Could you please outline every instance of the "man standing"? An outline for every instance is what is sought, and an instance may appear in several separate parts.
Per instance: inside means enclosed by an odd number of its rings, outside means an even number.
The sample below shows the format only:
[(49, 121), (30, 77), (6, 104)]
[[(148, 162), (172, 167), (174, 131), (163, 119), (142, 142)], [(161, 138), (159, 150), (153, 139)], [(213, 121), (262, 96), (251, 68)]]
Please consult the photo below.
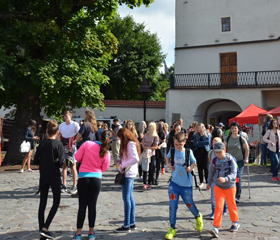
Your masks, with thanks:
[[(264, 165), (265, 166), (266, 166), (267, 150), (267, 146), (268, 144), (263, 141), (263, 138), (261, 138), (261, 153), (262, 151), (261, 158), (261, 162), (260, 166)], [(268, 129), (268, 125), (269, 126), (271, 121), (273, 118), (274, 117), (270, 114), (267, 114), (266, 117), (266, 121), (263, 127), (262, 134), (263, 137)], [(270, 171), (271, 172), (272, 172), (271, 168)]]
[(222, 142), (223, 140), (223, 127), (225, 127), (223, 123), (221, 121), (218, 126), (216, 126), (212, 133), (212, 140), (217, 137), (221, 138)]
[[(79, 124), (78, 123), (71, 120), (72, 116), (72, 113), (68, 110), (64, 112), (64, 120), (66, 121), (59, 125), (59, 130), (61, 138), (62, 141), (67, 143), (68, 145), (68, 149), (70, 152), (72, 151), (73, 143), (78, 132), (80, 128)], [(71, 165), (73, 180), (73, 185), (70, 191), (71, 194), (76, 194), (77, 192), (77, 176), (76, 163), (74, 159), (74, 162), (72, 166)], [(65, 154), (64, 160), (62, 174), (63, 186), (62, 184), (61, 191), (63, 192), (67, 192), (66, 184), (67, 172), (67, 165), (65, 159), (66, 159), (66, 155)]]
[(121, 127), (121, 125), (119, 123), (119, 119), (117, 118), (116, 117), (113, 121), (112, 129), (111, 127), (110, 130), (112, 133), (112, 153), (114, 161), (114, 165), (116, 165), (116, 164), (120, 149), (120, 140), (117, 135), (118, 132)]

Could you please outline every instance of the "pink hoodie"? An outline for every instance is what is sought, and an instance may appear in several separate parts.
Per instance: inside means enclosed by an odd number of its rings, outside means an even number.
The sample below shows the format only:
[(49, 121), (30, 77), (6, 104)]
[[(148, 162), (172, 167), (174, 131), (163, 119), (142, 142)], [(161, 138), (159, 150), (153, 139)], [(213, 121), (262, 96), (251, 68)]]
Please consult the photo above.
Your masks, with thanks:
[(136, 143), (132, 141), (129, 141), (127, 145), (127, 157), (125, 154), (123, 157), (120, 164), (119, 169), (120, 171), (120, 168), (125, 168), (127, 169), (129, 166), (130, 168), (126, 173), (126, 178), (135, 178), (138, 172), (138, 168), (139, 156), (137, 150)]
[(79, 169), (79, 177), (102, 177), (102, 172), (107, 171), (110, 165), (110, 154), (108, 150), (108, 154), (103, 158), (100, 158), (99, 152), (100, 150), (100, 146), (98, 143), (90, 141), (85, 141), (87, 142), (84, 142), (75, 155), (75, 159), (79, 162), (81, 163), (81, 165)]

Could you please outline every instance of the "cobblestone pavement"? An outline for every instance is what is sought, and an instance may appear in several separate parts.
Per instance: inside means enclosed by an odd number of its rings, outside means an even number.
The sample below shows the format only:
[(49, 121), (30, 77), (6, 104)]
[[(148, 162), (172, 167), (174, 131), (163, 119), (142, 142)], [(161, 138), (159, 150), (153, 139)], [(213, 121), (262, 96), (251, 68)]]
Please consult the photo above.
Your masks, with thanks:
[[(99, 196), (96, 224), (96, 239), (149, 239), (153, 240), (163, 239), (169, 227), (168, 220), (168, 207), (167, 180), (170, 174), (160, 175), (159, 186), (153, 186), (151, 191), (142, 192), (142, 184), (135, 179), (134, 195), (136, 202), (136, 222), (138, 229), (130, 233), (115, 233), (114, 230), (123, 224), (123, 205), (120, 186), (112, 184), (117, 171), (111, 167), (103, 176), (102, 183), (102, 191)], [(220, 233), (220, 239), (279, 239), (280, 206), (279, 201), (279, 182), (272, 182), (267, 168), (250, 167), (251, 197), (249, 200), (247, 168), (244, 172), (243, 181), (242, 200), (238, 207), (241, 227), (238, 232), (233, 234), (228, 231), (231, 224), (229, 216), (224, 216)], [(39, 239), (37, 214), (39, 202), (39, 196), (34, 194), (37, 190), (39, 171), (32, 173), (5, 172), (0, 174), (0, 239)], [(209, 232), (212, 228), (212, 222), (209, 218), (211, 211), (210, 200), (210, 192), (204, 188), (201, 195), (198, 190), (194, 190), (194, 200), (198, 208), (204, 217), (204, 229), (200, 233), (195, 230), (195, 220), (181, 200), (177, 211), (177, 235), (173, 239), (211, 239)], [(56, 235), (56, 239), (71, 239), (75, 230), (78, 205), (78, 198), (71, 198), (68, 193), (63, 193), (59, 209), (49, 229)], [(88, 223), (86, 218), (82, 239), (87, 239), (87, 229)], [(52, 196), (50, 192), (47, 212), (52, 202)]]

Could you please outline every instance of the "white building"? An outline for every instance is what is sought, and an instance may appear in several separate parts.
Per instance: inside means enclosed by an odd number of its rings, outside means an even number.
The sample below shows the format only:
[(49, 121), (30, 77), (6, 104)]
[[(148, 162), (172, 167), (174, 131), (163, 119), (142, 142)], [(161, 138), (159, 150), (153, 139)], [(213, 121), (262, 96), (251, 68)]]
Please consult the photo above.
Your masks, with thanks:
[(215, 125), (219, 122), (227, 123), (229, 118), (234, 117), (252, 103), (266, 109), (272, 109), (280, 104), (280, 16), (279, 12), (280, 0), (202, 0), (176, 0), (176, 36), (175, 59), (175, 75), (171, 82), (171, 89), (167, 91), (166, 110), (166, 121), (170, 123), (180, 117), (188, 124), (195, 120), (199, 122), (210, 123)]

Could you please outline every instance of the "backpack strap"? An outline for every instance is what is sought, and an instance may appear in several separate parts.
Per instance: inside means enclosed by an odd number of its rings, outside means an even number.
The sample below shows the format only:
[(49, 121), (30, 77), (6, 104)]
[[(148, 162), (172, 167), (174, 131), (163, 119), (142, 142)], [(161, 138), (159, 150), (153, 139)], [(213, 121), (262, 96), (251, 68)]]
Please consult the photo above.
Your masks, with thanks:
[(190, 166), (189, 162), (190, 154), (190, 149), (189, 148), (185, 148), (185, 166), (188, 167)]
[(171, 166), (174, 166), (174, 161), (175, 153), (175, 149), (173, 146), (171, 149), (171, 159), (170, 157)]
[(243, 147), (242, 141), (242, 137), (243, 136), (239, 135), (239, 140), (240, 144), (243, 157), (243, 161), (245, 158), (245, 151)]
[(213, 158), (212, 163), (214, 166), (215, 172), (216, 170), (216, 164), (218, 157), (217, 156)]

